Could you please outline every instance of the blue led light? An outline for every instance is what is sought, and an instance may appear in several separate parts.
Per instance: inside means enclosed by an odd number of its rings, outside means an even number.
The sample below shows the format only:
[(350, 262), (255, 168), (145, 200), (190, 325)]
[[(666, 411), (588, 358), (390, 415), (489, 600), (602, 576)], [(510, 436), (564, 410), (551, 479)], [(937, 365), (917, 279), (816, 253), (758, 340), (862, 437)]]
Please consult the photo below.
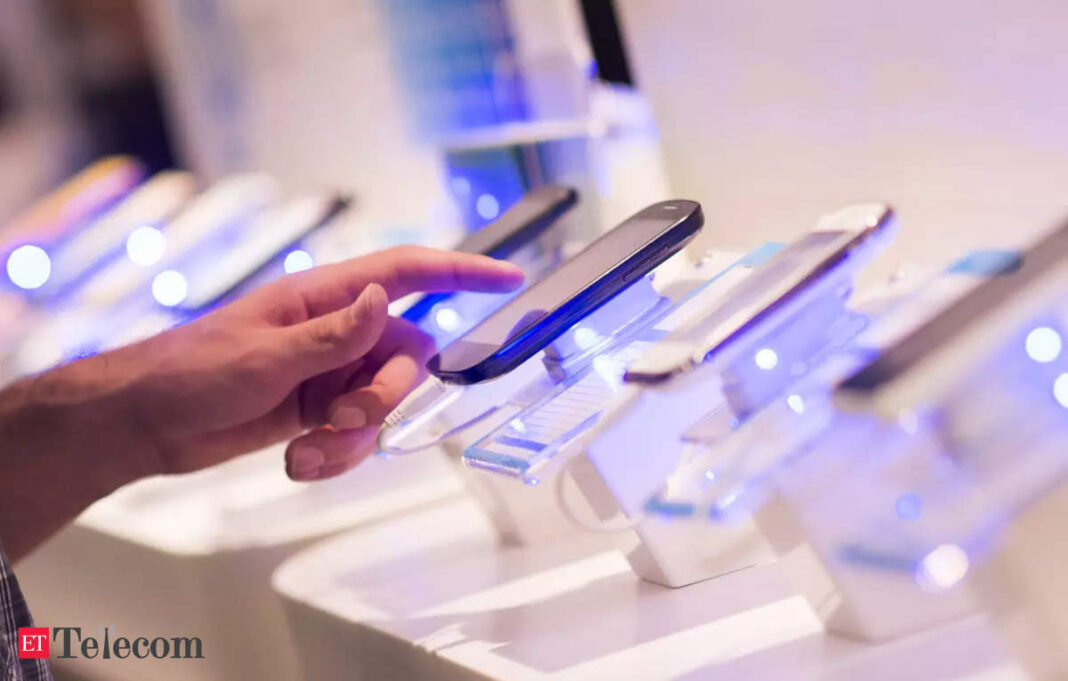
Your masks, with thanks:
[(1068, 409), (1068, 373), (1063, 373), (1058, 376), (1054, 383), (1053, 392), (1056, 399), (1061, 406)]
[(435, 312), (434, 317), (434, 321), (437, 326), (444, 331), (451, 332), (458, 330), (461, 326), (463, 322), (461, 315), (453, 308), (446, 306), (441, 306)]
[(166, 238), (160, 230), (150, 226), (141, 226), (131, 232), (126, 241), (126, 250), (128, 258), (137, 265), (144, 267), (148, 267), (157, 263), (162, 259), (166, 250)]
[(1063, 346), (1062, 337), (1057, 331), (1049, 327), (1039, 327), (1032, 330), (1027, 336), (1025, 342), (1025, 348), (1028, 355), (1032, 360), (1041, 363), (1050, 363), (1060, 356)]
[(310, 269), (315, 265), (312, 257), (308, 252), (301, 249), (296, 249), (287, 254), (283, 262), (283, 268), (285, 272), (290, 274)]
[(906, 493), (899, 497), (895, 503), (895, 512), (901, 519), (908, 520), (915, 520), (919, 518), (922, 510), (922, 499), (918, 494), (912, 493)]
[(174, 270), (167, 270), (160, 273), (153, 279), (151, 287), (153, 297), (159, 304), (169, 307), (176, 306), (185, 300), (188, 292), (188, 284), (186, 278), (181, 273)]
[(476, 211), (480, 217), (487, 220), (491, 220), (497, 217), (500, 212), (500, 206), (498, 201), (493, 195), (487, 194), (481, 194), (476, 201)]
[(775, 368), (778, 364), (779, 359), (777, 353), (773, 350), (769, 348), (762, 348), (754, 354), (754, 360), (758, 368), (765, 370), (770, 370)]
[(6, 266), (7, 275), (14, 285), (25, 290), (31, 290), (39, 288), (47, 282), (51, 273), (51, 262), (49, 256), (42, 248), (32, 245), (24, 245), (17, 248), (9, 255)]

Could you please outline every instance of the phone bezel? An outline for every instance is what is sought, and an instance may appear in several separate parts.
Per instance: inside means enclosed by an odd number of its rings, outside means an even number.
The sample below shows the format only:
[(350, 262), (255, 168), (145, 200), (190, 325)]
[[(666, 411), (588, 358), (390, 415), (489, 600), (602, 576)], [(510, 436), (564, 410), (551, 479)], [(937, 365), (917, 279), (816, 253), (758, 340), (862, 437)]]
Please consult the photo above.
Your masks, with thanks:
[(894, 416), (904, 409), (911, 409), (922, 399), (935, 399), (954, 384), (960, 374), (1004, 338), (1006, 328), (1016, 328), (1049, 306), (1049, 301), (1063, 290), (1068, 282), (1068, 222), (1037, 241), (1023, 253), (1016, 269), (983, 280), (887, 348), (875, 359), (838, 384), (834, 397), (836, 405), (848, 410), (862, 410), (874, 408), (888, 416)]
[[(495, 220), (467, 236), (452, 251), (480, 254), (499, 259), (506, 259), (519, 249), (538, 237), (575, 206), (578, 200), (578, 192), (570, 187), (550, 185), (531, 190)], [(420, 323), (437, 304), (454, 296), (454, 292), (443, 292), (422, 295), (399, 315), (403, 318), (414, 323)], [(513, 219), (516, 213), (527, 210), (531, 205), (541, 207), (532, 216), (493, 239), (488, 246), (478, 247), (478, 242), (485, 239), (484, 230), (499, 230), (501, 224)]]
[[(442, 353), (437, 354), (426, 364), (431, 373), (448, 382), (463, 384), (479, 383), (507, 373), (540, 351), (574, 324), (584, 318), (686, 246), (702, 228), (704, 219), (700, 204), (690, 200), (673, 200), (654, 204), (633, 215), (614, 229), (636, 219), (664, 219), (665, 227), (655, 237), (636, 247), (605, 274), (574, 293), (562, 304), (551, 310), (540, 320), (489, 355), (466, 368), (445, 370), (438, 365)], [(574, 256), (572, 260), (582, 257), (611, 232), (607, 232)], [(466, 334), (452, 343), (472, 342), (464, 340)], [(556, 269), (545, 277), (554, 276)]]

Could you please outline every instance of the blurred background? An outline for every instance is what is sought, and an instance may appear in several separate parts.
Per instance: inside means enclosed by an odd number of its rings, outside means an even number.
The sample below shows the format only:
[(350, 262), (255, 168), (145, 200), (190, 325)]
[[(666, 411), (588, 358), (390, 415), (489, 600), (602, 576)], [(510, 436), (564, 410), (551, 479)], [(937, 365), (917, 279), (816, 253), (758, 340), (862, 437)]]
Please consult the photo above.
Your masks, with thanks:
[(137, 158), (147, 174), (169, 167), (193, 171), (200, 191), (235, 171), (269, 172), (287, 188), (330, 187), (359, 197), (352, 219), (371, 247), (414, 241), (450, 246), (459, 231), (478, 228), (538, 183), (564, 182), (584, 190), (582, 225), (589, 237), (651, 200), (678, 195), (703, 201), (710, 222), (699, 246), (749, 247), (768, 238), (785, 239), (810, 226), (818, 215), (851, 200), (878, 198), (894, 202), (906, 228), (895, 250), (899, 260), (921, 260), (982, 245), (1010, 245), (1046, 226), (1065, 206), (1058, 182), (1068, 165), (1063, 127), (1068, 102), (1056, 85), (1068, 64), (1055, 32), (1068, 12), (1055, 3), (994, 1), (979, 8), (960, 0), (939, 3), (811, 0), (780, 8), (694, 0), (308, 0), (297, 6), (278, 0), (3, 0), (0, 11), (0, 222), (5, 225), (92, 160), (120, 153)]
[[(330, 186), (359, 195), (361, 221), (389, 235), (385, 241), (414, 241), (437, 229), (478, 226), (515, 200), (526, 187), (569, 175), (602, 182), (599, 193), (609, 200), (645, 184), (646, 176), (628, 186), (624, 178), (594, 175), (588, 145), (604, 135), (596, 123), (648, 129), (651, 123), (635, 93), (615, 10), (610, 2), (475, 0), (438, 1), (310, 0), (296, 11), (291, 3), (274, 0), (183, 0), (156, 2), (129, 0), (3, 0), (0, 34), (0, 192), (0, 221), (10, 222), (19, 212), (93, 160), (114, 153), (134, 156), (151, 172), (173, 167), (192, 170), (203, 186), (237, 171), (267, 171), (288, 185)], [(642, 201), (636, 197), (605, 217), (609, 221)], [(620, 110), (621, 120), (605, 120), (596, 107)], [(653, 158), (641, 170), (657, 179), (658, 162)], [(548, 120), (556, 126), (528, 127)]]

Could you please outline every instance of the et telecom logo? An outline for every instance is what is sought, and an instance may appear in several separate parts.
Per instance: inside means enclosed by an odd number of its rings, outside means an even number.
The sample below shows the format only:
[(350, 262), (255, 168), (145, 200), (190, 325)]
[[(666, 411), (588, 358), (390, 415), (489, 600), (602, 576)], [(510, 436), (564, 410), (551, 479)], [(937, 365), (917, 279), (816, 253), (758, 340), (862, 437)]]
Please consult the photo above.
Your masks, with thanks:
[(18, 655), (20, 659), (31, 659), (48, 658), (49, 654), (49, 629), (46, 627), (21, 627), (18, 631)]
[(50, 658), (50, 643), (55, 642), (57, 651), (56, 659), (86, 658), (123, 659), (131, 657), (138, 659), (204, 659), (202, 640), (198, 637), (156, 637), (151, 639), (142, 636), (131, 639), (121, 636), (111, 637), (110, 629), (105, 626), (102, 643), (97, 637), (83, 635), (80, 627), (43, 627), (21, 627), (18, 631), (18, 655), (20, 659)]

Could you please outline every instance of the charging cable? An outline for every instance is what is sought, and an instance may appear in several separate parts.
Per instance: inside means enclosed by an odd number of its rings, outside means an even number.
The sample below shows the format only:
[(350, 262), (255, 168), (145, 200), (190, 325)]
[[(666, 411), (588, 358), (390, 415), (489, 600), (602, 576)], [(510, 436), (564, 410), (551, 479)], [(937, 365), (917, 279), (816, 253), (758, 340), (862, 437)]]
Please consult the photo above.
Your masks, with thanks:
[(377, 435), (377, 446), (380, 451), (389, 455), (406, 455), (415, 453), (437, 445), (492, 415), (498, 410), (499, 406), (492, 406), (481, 413), (437, 435), (428, 435), (426, 439), (410, 445), (392, 444), (422, 427), (429, 427), (433, 419), (445, 408), (454, 402), (463, 392), (463, 387), (445, 383), (435, 376), (430, 376), (410, 393), (384, 420), (384, 424)]
[(556, 504), (566, 519), (581, 530), (591, 533), (602, 534), (615, 534), (633, 529), (645, 518), (645, 514), (640, 513), (631, 518), (624, 513), (624, 520), (616, 524), (600, 523), (593, 523), (589, 521), (572, 506), (565, 489), (566, 477), (572, 477), (569, 470), (580, 457), (575, 457), (558, 471), (553, 482), (553, 490)]

